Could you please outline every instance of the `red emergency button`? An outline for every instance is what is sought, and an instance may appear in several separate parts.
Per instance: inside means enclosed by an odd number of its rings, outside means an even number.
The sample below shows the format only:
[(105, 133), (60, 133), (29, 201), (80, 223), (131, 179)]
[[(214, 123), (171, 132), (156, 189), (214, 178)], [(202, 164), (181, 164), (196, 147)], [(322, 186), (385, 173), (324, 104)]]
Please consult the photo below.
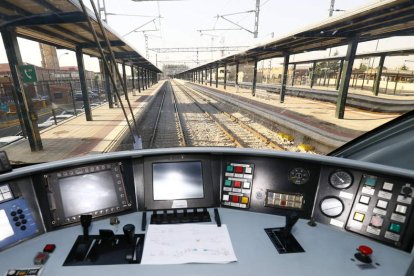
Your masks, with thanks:
[(365, 245), (360, 245), (362, 246), (359, 246), (357, 250), (362, 254), (368, 256), (372, 254), (373, 252), (373, 250), (369, 247)]
[(237, 196), (233, 195), (232, 197), (231, 195), (231, 201), (235, 203), (238, 203), (239, 201), (239, 196)]
[(239, 166), (236, 166), (235, 168), (235, 172), (238, 173), (243, 173), (243, 167)]
[(48, 244), (44, 247), (43, 252), (52, 253), (53, 253), (54, 249), (55, 251), (56, 245), (54, 244)]
[(373, 252), (373, 250), (369, 247), (365, 245), (360, 245), (357, 249), (358, 252), (354, 254), (355, 258), (363, 263), (369, 264), (372, 263), (371, 255)]

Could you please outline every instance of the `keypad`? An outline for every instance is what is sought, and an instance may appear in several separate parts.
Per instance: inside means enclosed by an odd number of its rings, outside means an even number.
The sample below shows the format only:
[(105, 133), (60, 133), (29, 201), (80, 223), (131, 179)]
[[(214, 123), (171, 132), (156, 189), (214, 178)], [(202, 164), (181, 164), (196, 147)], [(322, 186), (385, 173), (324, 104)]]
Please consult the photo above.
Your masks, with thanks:
[(21, 227), (19, 228), (23, 231), (27, 229), (28, 228), (24, 225), (28, 223), (27, 222), (26, 216), (21, 208), (17, 207), (17, 209), (11, 211), (10, 214), (14, 222), (14, 225), (17, 227)]

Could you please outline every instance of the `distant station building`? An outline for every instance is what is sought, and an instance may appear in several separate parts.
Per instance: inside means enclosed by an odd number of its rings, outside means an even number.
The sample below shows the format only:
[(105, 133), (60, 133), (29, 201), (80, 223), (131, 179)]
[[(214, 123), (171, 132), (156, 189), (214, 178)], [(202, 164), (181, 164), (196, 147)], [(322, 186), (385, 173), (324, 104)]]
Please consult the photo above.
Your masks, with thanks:
[(162, 69), (163, 71), (164, 77), (171, 76), (173, 76), (181, 72), (188, 70), (190, 68), (186, 65), (182, 64), (165, 64)]
[[(37, 82), (28, 84), (24, 84), (25, 92), (28, 99), (30, 99), (35, 109), (45, 108), (52, 103), (61, 104), (70, 104), (73, 100), (74, 94), (80, 92), (79, 75), (78, 68), (75, 66), (60, 67), (60, 69), (48, 69), (34, 65), (37, 79)], [(15, 102), (13, 98), (10, 67), (8, 63), (0, 64), (0, 114), (8, 113), (12, 114), (16, 112)], [(102, 77), (100, 73), (89, 71), (85, 71), (88, 88), (91, 92), (94, 91), (102, 94)]]

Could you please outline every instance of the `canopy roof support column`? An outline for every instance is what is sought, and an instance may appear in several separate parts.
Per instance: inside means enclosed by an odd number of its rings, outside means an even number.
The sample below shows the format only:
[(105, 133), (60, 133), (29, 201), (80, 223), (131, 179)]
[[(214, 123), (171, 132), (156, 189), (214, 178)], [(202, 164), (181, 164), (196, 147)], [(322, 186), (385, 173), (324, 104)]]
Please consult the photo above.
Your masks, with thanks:
[(257, 75), (257, 66), (258, 62), (256, 59), (254, 62), (253, 74), (252, 87), (252, 96), (255, 96), (256, 89)]
[[(112, 86), (112, 91), (116, 91), (119, 85), (118, 84), (118, 78), (114, 76)], [(111, 67), (111, 71), (114, 72), (116, 71), (115, 67), (119, 65), (115, 62), (110, 62)], [(113, 102), (118, 106), (118, 97), (116, 96), (116, 92), (115, 94), (112, 94), (113, 98)]]
[(83, 52), (81, 47), (76, 47), (76, 55), (78, 67), (80, 84), (83, 98), (84, 107), (86, 119), (88, 121), (92, 121), (92, 115), (90, 107), (89, 98), (86, 80), (85, 71), (84, 65)]
[(145, 89), (148, 89), (148, 73), (147, 69), (144, 69), (144, 77)]
[[(141, 71), (139, 75), (140, 77), (140, 79), (142, 91), (144, 91), (144, 68), (141, 67), (140, 70)], [(141, 92), (140, 90), (139, 92)]]
[(337, 77), (336, 90), (339, 90), (340, 82), (343, 69), (344, 60), (342, 59), (341, 58), (340, 65), (338, 75)]
[(227, 81), (227, 64), (225, 64), (224, 67), (224, 89), (226, 89)]
[(122, 64), (122, 76), (125, 89), (126, 87), (125, 92), (125, 98), (127, 101), (128, 97), (128, 88), (127, 84), (126, 69), (126, 65), (124, 61)]
[(378, 96), (379, 92), (379, 89), (381, 80), (382, 72), (385, 60), (385, 55), (381, 55), (380, 58), (378, 69), (376, 76), (374, 85), (373, 94), (376, 96)]
[(291, 85), (293, 88), (295, 79), (296, 68), (296, 64), (293, 65), (292, 78)]
[(284, 56), (284, 60), (283, 71), (281, 88), (280, 95), (280, 103), (283, 103), (284, 101), (286, 91), (286, 87), (288, 74), (289, 58), (289, 55), (287, 54), (285, 55)]
[(130, 66), (131, 70), (132, 84), (132, 92), (133, 96), (137, 95), (135, 93), (135, 73), (133, 65)]
[(8, 28), (1, 31), (2, 37), (8, 60), (14, 88), (13, 94), (22, 131), (27, 136), (30, 146), (32, 152), (41, 151), (43, 147), (38, 127), (37, 126), (37, 115), (32, 111), (24, 91), (23, 86), (19, 77), (18, 66), (24, 65), (23, 64), (15, 30), (15, 29)]
[[(101, 66), (103, 67), (102, 69), (104, 72), (105, 84), (105, 88), (108, 102), (109, 108), (113, 108), (113, 101), (111, 88), (111, 84), (109, 76), (110, 72), (108, 71), (106, 66)], [(101, 65), (103, 62), (105, 61), (101, 61)]]
[(316, 72), (316, 61), (314, 61), (312, 67), (312, 73), (310, 81), (310, 88), (313, 88), (315, 78)]
[(216, 67), (215, 82), (215, 87), (218, 88), (218, 76), (219, 68), (219, 64), (217, 64)]
[(235, 81), (235, 85), (237, 89), (238, 83), (239, 69), (239, 62), (237, 62), (236, 65)]
[(210, 72), (209, 76), (210, 80), (209, 79), (210, 85), (211, 87), (212, 85), (212, 69), (210, 66)]
[(341, 76), (341, 80), (340, 87), (338, 93), (338, 97), (337, 101), (335, 117), (339, 119), (343, 119), (344, 117), (346, 103), (350, 80), (352, 72), (352, 69), (355, 57), (358, 44), (358, 37), (353, 37), (349, 43), (348, 42), (348, 47), (346, 56), (344, 62), (343, 71), (343, 75)]

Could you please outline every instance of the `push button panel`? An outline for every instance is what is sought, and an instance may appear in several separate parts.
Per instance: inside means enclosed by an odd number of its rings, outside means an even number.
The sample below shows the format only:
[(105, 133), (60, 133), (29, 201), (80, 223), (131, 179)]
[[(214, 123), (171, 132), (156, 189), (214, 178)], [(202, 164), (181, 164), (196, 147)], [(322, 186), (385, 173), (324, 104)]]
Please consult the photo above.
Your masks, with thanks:
[(221, 202), (223, 206), (227, 206), (246, 209), (250, 207), (251, 192), (253, 183), (254, 164), (234, 163), (227, 163), (225, 167), (224, 180), (222, 187), (222, 193)]
[(3, 202), (10, 200), (14, 198), (12, 192), (11, 188), (10, 188), (9, 184), (0, 184), (0, 203)]
[(296, 194), (290, 193), (284, 193), (276, 191), (268, 190), (267, 189), (266, 195), (265, 206), (267, 207), (284, 208), (301, 210), (303, 208), (304, 204), (304, 196), (303, 194), (295, 193)]
[(355, 201), (351, 210), (346, 226), (347, 230), (365, 235), (396, 247), (404, 247), (404, 236), (410, 234), (407, 228), (411, 217), (414, 193), (412, 191), (414, 188), (414, 184), (391, 179), (387, 179), (374, 175), (363, 175)]

